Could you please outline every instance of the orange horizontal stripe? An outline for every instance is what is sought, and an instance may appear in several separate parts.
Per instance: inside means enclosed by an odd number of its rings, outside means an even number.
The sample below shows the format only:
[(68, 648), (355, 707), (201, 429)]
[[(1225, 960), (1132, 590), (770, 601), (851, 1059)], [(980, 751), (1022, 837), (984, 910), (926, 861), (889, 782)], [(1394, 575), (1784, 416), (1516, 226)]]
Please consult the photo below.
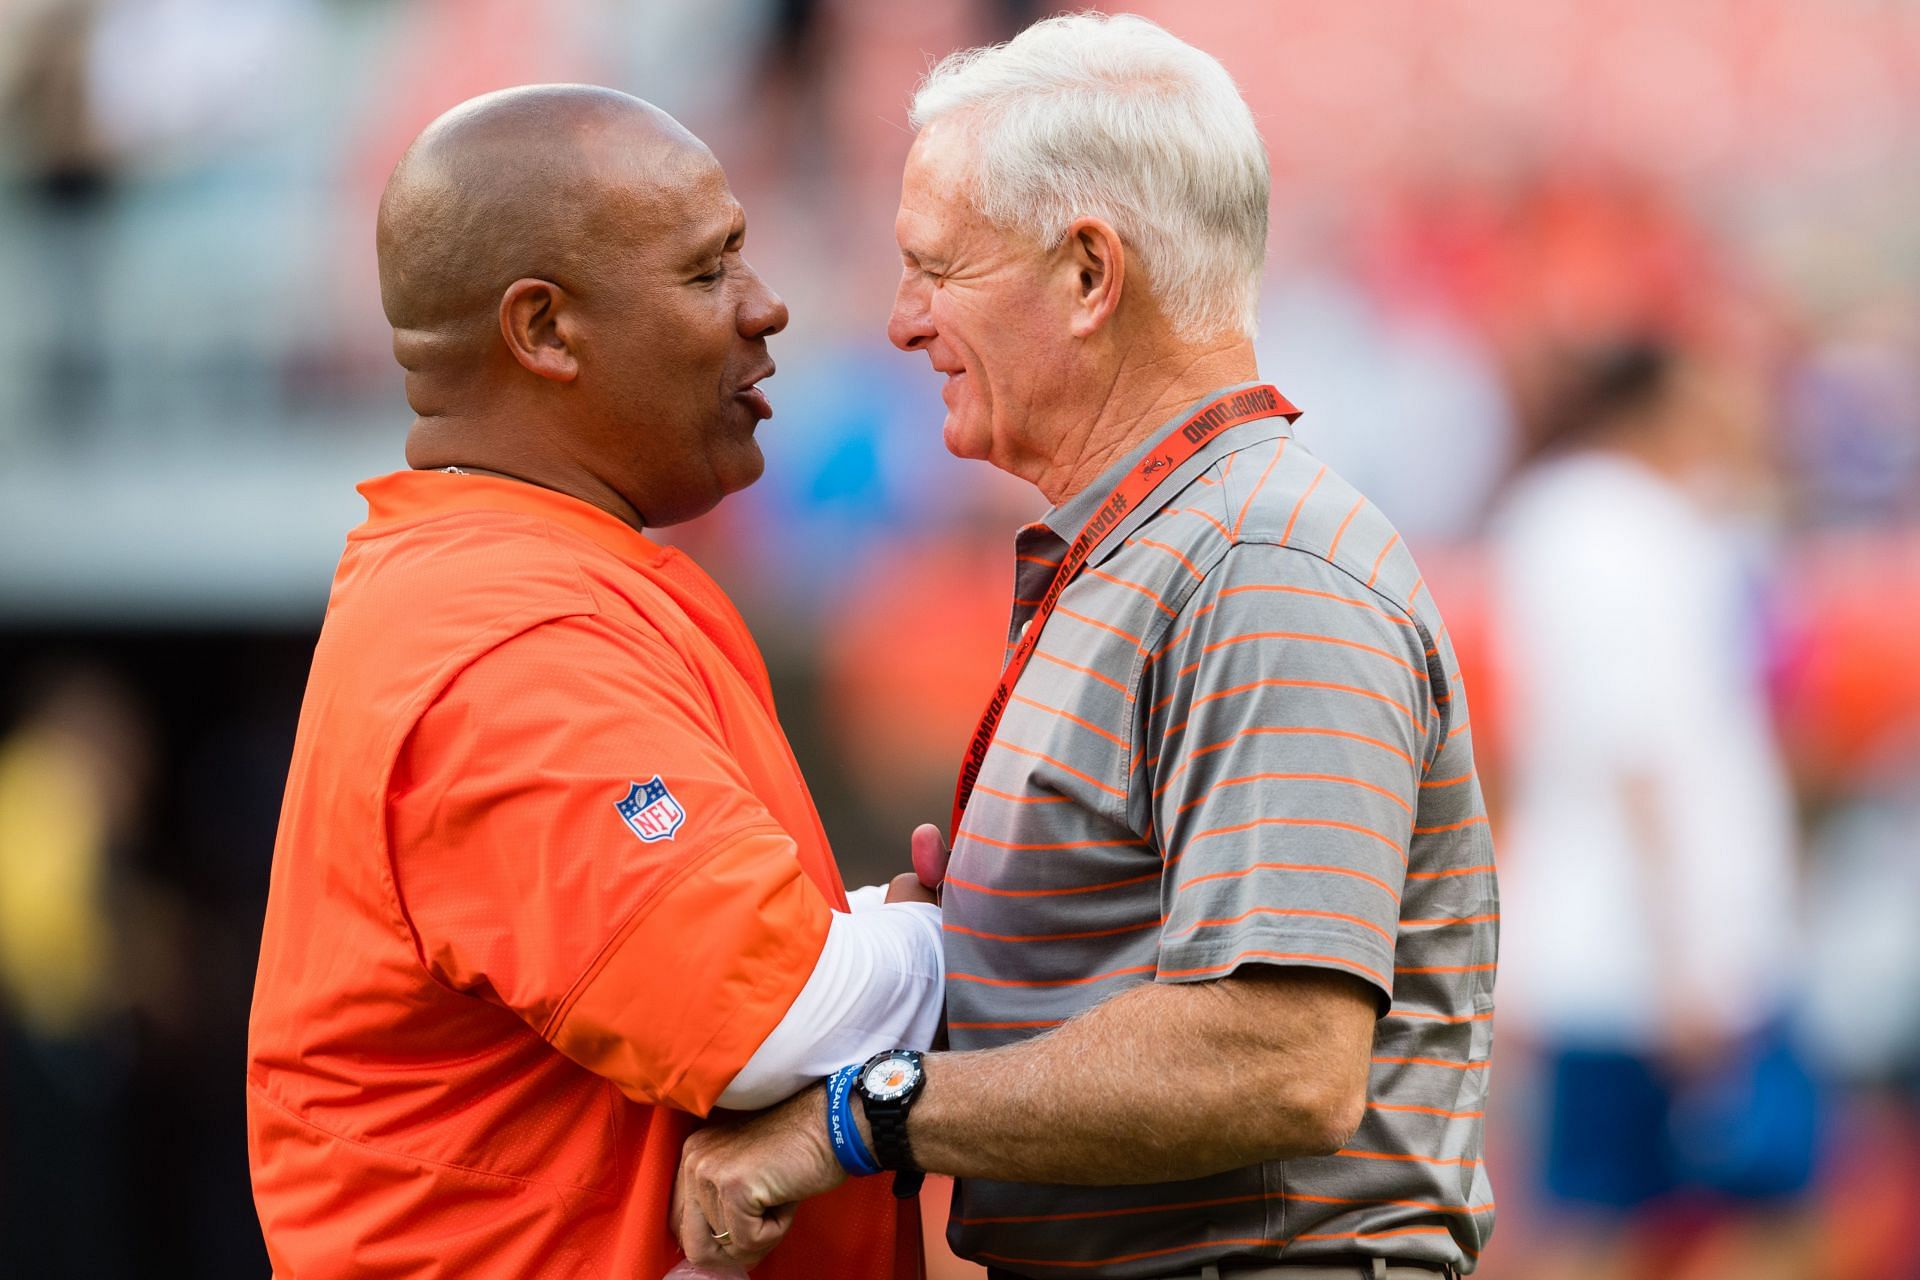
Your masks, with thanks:
[(1458, 1158), (1432, 1157), (1409, 1153), (1395, 1153), (1377, 1152), (1353, 1149), (1343, 1149), (1333, 1153), (1334, 1157), (1417, 1163), (1443, 1167), (1473, 1167), (1483, 1162), (1478, 1159), (1462, 1157)]
[(1048, 763), (1068, 774), (1085, 782), (1108, 794), (1125, 799), (1126, 791), (1111, 786), (1046, 754), (1030, 749), (996, 739), (994, 745), (1009, 751)]
[(1141, 841), (1131, 838), (1050, 843), (1030, 843), (1008, 842), (989, 837), (961, 828), (957, 833), (959, 838), (971, 840), (998, 848), (1021, 851), (1049, 851), (1070, 849), (1124, 847), (1138, 845)]
[(1361, 880), (1379, 888), (1398, 901), (1398, 892), (1386, 880), (1346, 867), (1325, 865), (1270, 862), (1260, 862), (1235, 870), (1204, 874), (1182, 882), (1176, 892), (1184, 892), (1201, 884), (1216, 880), (1241, 878), (1262, 870), (1277, 870), (1294, 872), (1338, 875)]
[(1180, 550), (1168, 544), (1144, 537), (1136, 537), (1129, 542), (1160, 550), (1173, 556), (1196, 580), (1205, 577)]
[(1123, 748), (1129, 745), (1126, 741), (1106, 729), (1064, 709), (1051, 706), (1029, 697), (1015, 693), (1010, 700), (1029, 706), (1073, 723)]
[(1270, 1199), (1336, 1205), (1408, 1207), (1432, 1213), (1469, 1216), (1490, 1211), (1495, 1207), (1493, 1203), (1472, 1206), (1443, 1204), (1418, 1200), (1344, 1197), (1277, 1191), (1263, 1195), (1258, 1193), (1213, 1199), (1064, 1213), (962, 1217), (954, 1220), (963, 1225), (1009, 1225), (1104, 1219), (1158, 1213), (1183, 1212), (1248, 1203), (1260, 1203)]
[(949, 970), (947, 977), (951, 981), (961, 981), (1002, 988), (1053, 988), (1086, 985), (1114, 978), (1155, 972), (1155, 965), (1137, 965), (1120, 968), (1097, 974), (1061, 979), (1014, 979), (998, 978)]
[(1500, 918), (1498, 912), (1472, 916), (1413, 919), (1404, 919), (1400, 922), (1402, 928), (1419, 927), (1439, 927), (1469, 925), (1481, 923), (1497, 922)]
[(1128, 702), (1133, 702), (1134, 698), (1121, 683), (1102, 673), (1087, 667), (1072, 663), (1047, 652), (1043, 649), (1035, 649), (1034, 656), (1045, 660), (1063, 668), (1092, 678), (1123, 694)]
[(1330, 774), (1269, 772), (1222, 780), (1214, 784), (1206, 793), (1180, 806), (1175, 815), (1185, 812), (1210, 798), (1215, 791), (1230, 786), (1270, 780), (1313, 781), (1350, 785), (1376, 793), (1390, 800), (1408, 813), (1413, 814), (1413, 805), (1388, 789), (1362, 779)]
[(1391, 944), (1394, 937), (1372, 922), (1355, 915), (1316, 909), (1255, 906), (1234, 917), (1201, 920), (1170, 936), (1182, 937), (1201, 928), (1228, 926), (1238, 924), (1255, 915), (1333, 919), (1354, 924), (1375, 933)]
[(1438, 1214), (1469, 1216), (1490, 1212), (1496, 1207), (1493, 1201), (1477, 1205), (1449, 1205), (1432, 1202), (1406, 1199), (1379, 1199), (1347, 1198), (1299, 1193), (1279, 1193), (1278, 1198), (1315, 1203), (1406, 1207)]
[(1267, 817), (1201, 831), (1189, 837), (1179, 856), (1183, 856), (1187, 848), (1199, 840), (1220, 835), (1239, 833), (1265, 826), (1288, 826), (1340, 830), (1368, 836), (1383, 844), (1399, 855), (1403, 855), (1403, 846), (1392, 838), (1363, 825), (1338, 820), (1283, 817)]
[(1451, 1235), (1450, 1229), (1443, 1226), (1414, 1226), (1369, 1232), (1303, 1233), (1293, 1237), (1297, 1241), (1360, 1240), (1372, 1240), (1414, 1235)]
[(968, 891), (1003, 897), (1049, 897), (1094, 892), (1161, 880), (1162, 876), (1158, 871), (1099, 884), (1039, 889), (1007, 889), (987, 886), (948, 875), (942, 883), (947, 886), (956, 886)]
[(1474, 771), (1470, 770), (1466, 773), (1446, 778), (1425, 780), (1419, 784), (1423, 789), (1444, 787), (1456, 785), (1472, 780), (1476, 776)]
[(1156, 593), (1144, 586), (1119, 577), (1100, 569), (1087, 569), (1088, 576), (1121, 586), (1145, 596), (1158, 609), (1169, 617), (1176, 617), (1176, 611), (1166, 605)]
[(1057, 604), (1054, 611), (1061, 615), (1108, 632), (1127, 641), (1137, 649), (1141, 647), (1141, 639), (1111, 624)]
[(1492, 864), (1484, 864), (1476, 866), (1436, 872), (1406, 872), (1406, 878), (1423, 880), (1447, 878), (1493, 872), (1497, 868)]
[(1346, 958), (1312, 953), (1281, 952), (1263, 949), (1249, 949), (1238, 952), (1228, 963), (1180, 970), (1159, 970), (1159, 976), (1171, 978), (1226, 972), (1237, 966), (1243, 960), (1254, 958), (1301, 962), (1325, 963), (1351, 969), (1371, 977), (1383, 986), (1390, 985), (1385, 977), (1373, 969)]
[(1492, 963), (1464, 966), (1422, 966), (1396, 967), (1395, 972), (1399, 974), (1417, 975), (1452, 974), (1492, 971), (1496, 965)]
[(1470, 722), (1464, 722), (1450, 730), (1448, 737), (1448, 741), (1462, 733), (1469, 731), (1470, 727)]
[(1397, 1018), (1429, 1020), (1449, 1024), (1460, 1024), (1491, 1020), (1493, 1016), (1492, 1012), (1452, 1015), (1421, 1011), (1392, 1009), (1387, 1016)]
[(1023, 1215), (1004, 1215), (956, 1218), (957, 1222), (966, 1225), (1028, 1224), (1043, 1222), (1090, 1220), (1164, 1212), (1178, 1212), (1248, 1203), (1261, 1203), (1266, 1197), (1260, 1193), (1215, 1199), (1075, 1212)]
[[(1408, 718), (1409, 723), (1417, 727), (1418, 722), (1412, 710), (1405, 704), (1394, 698), (1366, 688), (1327, 681), (1281, 678), (1265, 678), (1213, 692), (1194, 700), (1190, 706), (1198, 707), (1212, 701), (1261, 688), (1273, 687), (1314, 689), (1345, 693), (1373, 700), (1395, 708)], [(1164, 731), (1170, 736), (1184, 728), (1188, 722), (1184, 721)]]
[(1403, 627), (1413, 628), (1417, 625), (1410, 619), (1400, 614), (1391, 613), (1368, 601), (1321, 590), (1285, 585), (1248, 584), (1224, 589), (1220, 592), (1221, 597), (1244, 592), (1273, 592), (1299, 595), (1330, 600), (1371, 611)]
[(1152, 919), (1126, 925), (1102, 929), (1072, 932), (1020, 935), (999, 934), (950, 923), (942, 923), (944, 931), (992, 941), (1015, 943), (1025, 943), (1072, 940), (1113, 936), (1158, 927), (1164, 922), (1160, 916)]
[(1415, 1105), (1368, 1102), (1368, 1109), (1388, 1112), (1424, 1114), (1451, 1119), (1484, 1119), (1484, 1111), (1463, 1112)]
[(1369, 1060), (1375, 1065), (1425, 1065), (1463, 1071), (1481, 1069), (1490, 1065), (1490, 1061), (1471, 1061), (1463, 1063), (1424, 1057), (1374, 1057)]
[(1023, 554), (1017, 554), (1015, 558), (1017, 562), (1031, 563), (1053, 569), (1057, 569), (1061, 561), (1057, 560), (1051, 560)]
[[(1424, 586), (1424, 577), (1417, 579), (1406, 599), (1406, 605), (1410, 610), (1413, 603)], [(1433, 656), (1434, 650), (1429, 650), (1429, 656)]]
[[(1249, 633), (1215, 642), (1204, 647), (1200, 653), (1207, 654), (1229, 646), (1265, 639), (1275, 639), (1331, 645), (1369, 653), (1383, 658), (1418, 677), (1426, 674), (1406, 660), (1384, 649), (1357, 641), (1305, 632), (1274, 631)], [(1195, 663), (1177, 673), (1181, 678), (1197, 670), (1199, 663)]]
[(1070, 797), (1058, 795), (1019, 795), (976, 783), (975, 791), (995, 797), (1012, 803), (1027, 804), (1065, 803), (1070, 801)]
[(1489, 818), (1485, 815), (1480, 815), (1469, 819), (1449, 824), (1413, 828), (1413, 834), (1432, 834), (1458, 830), (1487, 823)]
[(1177, 778), (1195, 759), (1232, 745), (1245, 737), (1260, 735), (1289, 736), (1297, 735), (1334, 737), (1359, 742), (1385, 750), (1412, 765), (1414, 762), (1410, 754), (1383, 740), (1344, 730), (1307, 726), (1254, 726), (1240, 731), (1226, 739), (1195, 750), (1169, 774), (1168, 780), (1152, 793), (1156, 799), (1167, 790)]
[[(1185, 640), (1192, 633), (1192, 625), (1188, 627), (1163, 645), (1160, 649), (1151, 652), (1148, 656), (1149, 663), (1156, 662), (1166, 655), (1170, 650)], [(1207, 611), (1203, 608), (1201, 614)]]
[(984, 1021), (951, 1021), (947, 1024), (950, 1029), (983, 1030), (1022, 1029), (1042, 1029), (1056, 1027), (1063, 1024), (1064, 1018), (1051, 1020), (1007, 1021), (1000, 1022)]

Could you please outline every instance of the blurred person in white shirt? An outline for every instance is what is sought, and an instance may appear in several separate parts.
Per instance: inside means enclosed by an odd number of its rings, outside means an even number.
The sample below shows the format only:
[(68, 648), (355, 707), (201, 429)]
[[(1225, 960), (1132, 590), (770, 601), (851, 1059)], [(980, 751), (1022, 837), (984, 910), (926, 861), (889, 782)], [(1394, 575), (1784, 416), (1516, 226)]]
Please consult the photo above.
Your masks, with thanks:
[[(1797, 1215), (1786, 1211), (1814, 1176), (1817, 1094), (1784, 1028), (1796, 958), (1795, 814), (1760, 680), (1764, 628), (1736, 502), (1757, 470), (1765, 405), (1735, 378), (1641, 342), (1584, 361), (1534, 457), (1509, 490), (1494, 520), (1495, 617), (1507, 687), (1502, 999), (1510, 1018), (1540, 1050), (1542, 1101), (1538, 1170), (1556, 1244), (1535, 1274), (1596, 1278), (1635, 1275), (1645, 1246), (1630, 1229), (1651, 1210), (1695, 1195), (1729, 1208), (1716, 1239), (1714, 1272), (1749, 1277), (1807, 1275)], [(1685, 1275), (1684, 1257), (1644, 1259), (1646, 1274)]]

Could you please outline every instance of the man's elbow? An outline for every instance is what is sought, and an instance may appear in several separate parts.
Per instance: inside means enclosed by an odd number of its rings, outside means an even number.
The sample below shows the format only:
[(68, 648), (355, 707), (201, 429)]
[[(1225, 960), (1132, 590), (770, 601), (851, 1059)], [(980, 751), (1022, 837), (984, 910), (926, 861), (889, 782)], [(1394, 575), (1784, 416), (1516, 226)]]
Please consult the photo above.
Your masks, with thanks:
[(1314, 1110), (1308, 1132), (1313, 1148), (1308, 1155), (1328, 1155), (1346, 1147), (1364, 1120), (1367, 1104), (1367, 1079), (1362, 1075), (1359, 1079), (1344, 1080), (1324, 1089)]
[(1271, 1159), (1294, 1159), (1330, 1155), (1346, 1146), (1363, 1121), (1367, 1103), (1365, 1076), (1353, 1079), (1343, 1074), (1339, 1079), (1295, 1080), (1287, 1105), (1276, 1109), (1275, 1118), (1281, 1121), (1267, 1137)]

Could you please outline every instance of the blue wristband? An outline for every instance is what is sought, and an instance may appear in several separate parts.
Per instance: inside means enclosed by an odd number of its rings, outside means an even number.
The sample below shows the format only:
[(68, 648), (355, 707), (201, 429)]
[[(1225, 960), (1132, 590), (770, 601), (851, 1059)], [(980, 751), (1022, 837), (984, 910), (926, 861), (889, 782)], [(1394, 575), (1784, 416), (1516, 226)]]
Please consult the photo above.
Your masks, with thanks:
[(852, 1112), (851, 1091), (862, 1068), (859, 1063), (841, 1069), (826, 1081), (829, 1135), (836, 1158), (845, 1171), (852, 1176), (869, 1176), (883, 1171), (860, 1134)]

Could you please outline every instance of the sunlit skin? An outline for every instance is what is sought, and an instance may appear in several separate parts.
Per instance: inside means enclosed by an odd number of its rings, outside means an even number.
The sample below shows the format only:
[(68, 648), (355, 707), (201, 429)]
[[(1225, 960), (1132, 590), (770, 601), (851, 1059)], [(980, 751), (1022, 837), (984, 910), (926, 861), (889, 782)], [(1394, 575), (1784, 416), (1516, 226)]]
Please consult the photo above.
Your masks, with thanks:
[[(923, 1169), (956, 1176), (1066, 1185), (1106, 1185), (1183, 1180), (1268, 1160), (1324, 1155), (1341, 1147), (1363, 1116), (1377, 1001), (1357, 978), (1328, 970), (1252, 967), (1212, 983), (1143, 983), (1032, 1039), (995, 1049), (927, 1054), (925, 1086), (907, 1121), (912, 1151)], [(909, 154), (896, 226), (903, 269), (887, 331), (901, 350), (925, 355), (946, 378), (944, 439), (955, 455), (985, 461), (1030, 481), (1056, 505), (1079, 492), (1182, 408), (1226, 386), (1257, 379), (1251, 340), (1235, 333), (1199, 342), (1182, 337), (1169, 323), (1115, 228), (1095, 216), (1073, 220), (1059, 246), (1041, 246), (982, 217), (970, 198), (968, 155), (980, 151), (963, 118), (945, 118), (922, 131)], [(776, 1246), (792, 1222), (795, 1204), (844, 1180), (827, 1132), (822, 1091), (815, 1087), (744, 1123), (711, 1123), (688, 1138), (676, 1187), (673, 1219), (683, 1250), (698, 1263), (752, 1265)], [(936, 829), (916, 832), (916, 865), (938, 866), (945, 852)], [(853, 1124), (871, 1139), (863, 1110), (853, 1107)]]
[(1056, 504), (1076, 492), (1184, 404), (1214, 388), (1254, 378), (1252, 343), (1236, 334), (1199, 344), (1175, 336), (1147, 287), (1146, 277), (1110, 224), (1092, 216), (1073, 221), (1060, 245), (1049, 248), (997, 226), (973, 206), (969, 154), (977, 149), (963, 117), (935, 122), (919, 134), (907, 158), (895, 228), (903, 268), (888, 326), (889, 339), (904, 352), (925, 352), (935, 370), (945, 375), (943, 442), (958, 457), (983, 460), (1030, 481)]

